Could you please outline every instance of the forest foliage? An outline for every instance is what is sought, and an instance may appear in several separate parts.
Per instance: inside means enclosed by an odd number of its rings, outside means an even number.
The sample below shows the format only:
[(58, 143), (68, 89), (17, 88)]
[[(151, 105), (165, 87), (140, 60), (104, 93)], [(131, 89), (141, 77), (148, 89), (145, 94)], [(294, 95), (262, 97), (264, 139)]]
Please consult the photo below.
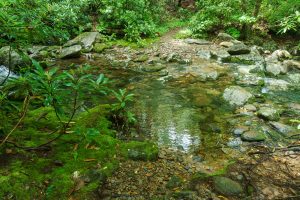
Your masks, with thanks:
[(259, 34), (265, 34), (270, 31), (276, 33), (282, 34), (299, 32), (300, 22), (300, 2), (297, 0), (254, 0), (247, 1), (243, 0), (206, 0), (188, 1), (191, 4), (187, 6), (181, 6), (187, 1), (174, 0), (118, 0), (114, 1), (106, 0), (9, 0), (5, 1), (0, 1), (0, 25), (1, 42), (4, 43), (15, 41), (26, 41), (30, 43), (60, 44), (84, 31), (95, 30), (107, 35), (113, 35), (117, 37), (123, 37), (130, 41), (137, 41), (144, 37), (152, 37), (156, 35), (157, 31), (162, 24), (175, 16), (183, 18), (192, 31), (195, 37), (201, 37), (221, 29), (234, 34), (237, 36), (235, 32), (245, 32), (245, 26), (255, 27)]

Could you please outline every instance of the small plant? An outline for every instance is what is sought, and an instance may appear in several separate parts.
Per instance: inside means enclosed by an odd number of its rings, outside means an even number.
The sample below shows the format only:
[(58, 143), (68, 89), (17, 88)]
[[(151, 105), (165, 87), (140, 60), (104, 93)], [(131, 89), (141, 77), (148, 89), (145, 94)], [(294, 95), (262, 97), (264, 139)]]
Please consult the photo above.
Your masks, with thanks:
[[(106, 95), (108, 90), (106, 85), (110, 81), (101, 73), (96, 80), (94, 76), (88, 73), (89, 66), (86, 65), (79, 67), (75, 70), (60, 72), (59, 73), (58, 68), (53, 68), (46, 72), (36, 61), (32, 61), (35, 68), (33, 72), (29, 72), (19, 78), (13, 79), (6, 84), (3, 91), (9, 91), (23, 97), (24, 99), (23, 105), (21, 111), (21, 118), (15, 126), (4, 139), (1, 144), (5, 143), (8, 138), (19, 125), (24, 118), (28, 110), (31, 101), (35, 101), (35, 105), (43, 104), (45, 106), (52, 107), (60, 124), (59, 130), (55, 130), (60, 134), (53, 140), (57, 139), (67, 132), (77, 112), (84, 104), (87, 94), (102, 94)], [(1, 102), (5, 101), (5, 93), (2, 92), (3, 96)]]
[(113, 104), (112, 107), (112, 120), (116, 126), (116, 129), (125, 133), (128, 133), (129, 131), (130, 125), (135, 123), (136, 121), (135, 115), (129, 111), (127, 109), (127, 103), (133, 101), (133, 94), (127, 93), (126, 89), (119, 89), (119, 91), (118, 92), (114, 91), (112, 91), (114, 95), (117, 100), (117, 103)]
[(240, 31), (237, 29), (233, 27), (231, 27), (227, 29), (226, 32), (227, 33), (236, 39), (238, 39), (241, 35)]

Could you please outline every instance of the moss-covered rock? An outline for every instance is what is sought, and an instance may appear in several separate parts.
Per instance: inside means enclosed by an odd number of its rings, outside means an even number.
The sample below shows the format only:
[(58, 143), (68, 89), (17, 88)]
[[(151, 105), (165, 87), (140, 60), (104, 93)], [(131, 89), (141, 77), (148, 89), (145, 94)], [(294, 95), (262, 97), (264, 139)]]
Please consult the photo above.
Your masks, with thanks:
[(255, 142), (256, 141), (264, 141), (266, 138), (265, 134), (260, 131), (246, 131), (248, 132), (244, 132), (241, 137), (243, 141)]
[(243, 193), (243, 189), (241, 185), (237, 182), (230, 179), (226, 177), (220, 177), (218, 176), (213, 178), (213, 182), (215, 190), (220, 193), (228, 196), (232, 196), (239, 195)]

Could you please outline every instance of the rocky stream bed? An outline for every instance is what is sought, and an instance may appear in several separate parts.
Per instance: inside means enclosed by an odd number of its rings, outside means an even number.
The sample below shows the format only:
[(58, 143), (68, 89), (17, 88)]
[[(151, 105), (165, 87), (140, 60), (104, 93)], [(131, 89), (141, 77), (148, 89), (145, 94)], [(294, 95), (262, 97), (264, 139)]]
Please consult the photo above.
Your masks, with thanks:
[[(135, 100), (129, 108), (137, 115), (138, 125), (125, 139), (154, 141), (159, 146), (159, 155), (156, 161), (144, 161), (121, 159), (119, 167), (98, 191), (98, 199), (265, 199), (300, 199), (300, 148), (299, 138), (300, 130), (299, 123), (292, 121), (300, 118), (300, 67), (299, 54), (293, 55), (284, 49), (271, 52), (256, 46), (249, 46), (222, 33), (213, 41), (194, 39), (173, 39), (174, 34), (169, 34), (148, 48), (134, 49), (126, 47), (104, 45), (95, 33), (88, 33), (68, 42), (64, 47), (34, 47), (29, 53), (32, 58), (41, 58), (48, 67), (54, 64), (67, 68), (71, 63), (78, 64), (88, 63), (94, 67), (94, 72), (101, 72), (114, 79), (116, 88), (123, 87), (135, 95)], [(62, 59), (52, 59), (58, 56)]]

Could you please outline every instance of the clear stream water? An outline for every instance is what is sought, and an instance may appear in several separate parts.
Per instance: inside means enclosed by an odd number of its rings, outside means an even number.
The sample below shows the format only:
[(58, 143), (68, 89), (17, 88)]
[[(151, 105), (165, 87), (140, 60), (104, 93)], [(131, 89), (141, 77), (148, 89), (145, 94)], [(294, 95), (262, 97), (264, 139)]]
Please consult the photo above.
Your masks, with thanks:
[[(110, 78), (115, 81), (114, 88), (126, 88), (135, 95), (134, 101), (130, 108), (136, 114), (140, 128), (139, 133), (158, 142), (160, 147), (166, 147), (192, 153), (198, 152), (202, 149), (211, 149), (214, 151), (215, 146), (225, 141), (228, 136), (229, 129), (225, 118), (232, 115), (232, 110), (223, 101), (221, 97), (223, 91), (232, 81), (231, 77), (222, 76), (216, 81), (198, 81), (195, 77), (184, 74), (175, 78), (171, 76), (162, 77), (148, 73), (142, 73), (121, 69), (115, 69), (111, 67), (102, 65), (96, 60), (89, 63), (95, 67), (94, 71), (98, 73), (103, 73)], [(175, 64), (168, 64), (167, 69), (176, 76), (182, 72), (187, 66)], [(66, 66), (69, 63), (75, 63), (80, 64), (88, 61), (82, 59), (63, 61), (59, 64)], [(206, 62), (202, 64), (210, 64)]]

